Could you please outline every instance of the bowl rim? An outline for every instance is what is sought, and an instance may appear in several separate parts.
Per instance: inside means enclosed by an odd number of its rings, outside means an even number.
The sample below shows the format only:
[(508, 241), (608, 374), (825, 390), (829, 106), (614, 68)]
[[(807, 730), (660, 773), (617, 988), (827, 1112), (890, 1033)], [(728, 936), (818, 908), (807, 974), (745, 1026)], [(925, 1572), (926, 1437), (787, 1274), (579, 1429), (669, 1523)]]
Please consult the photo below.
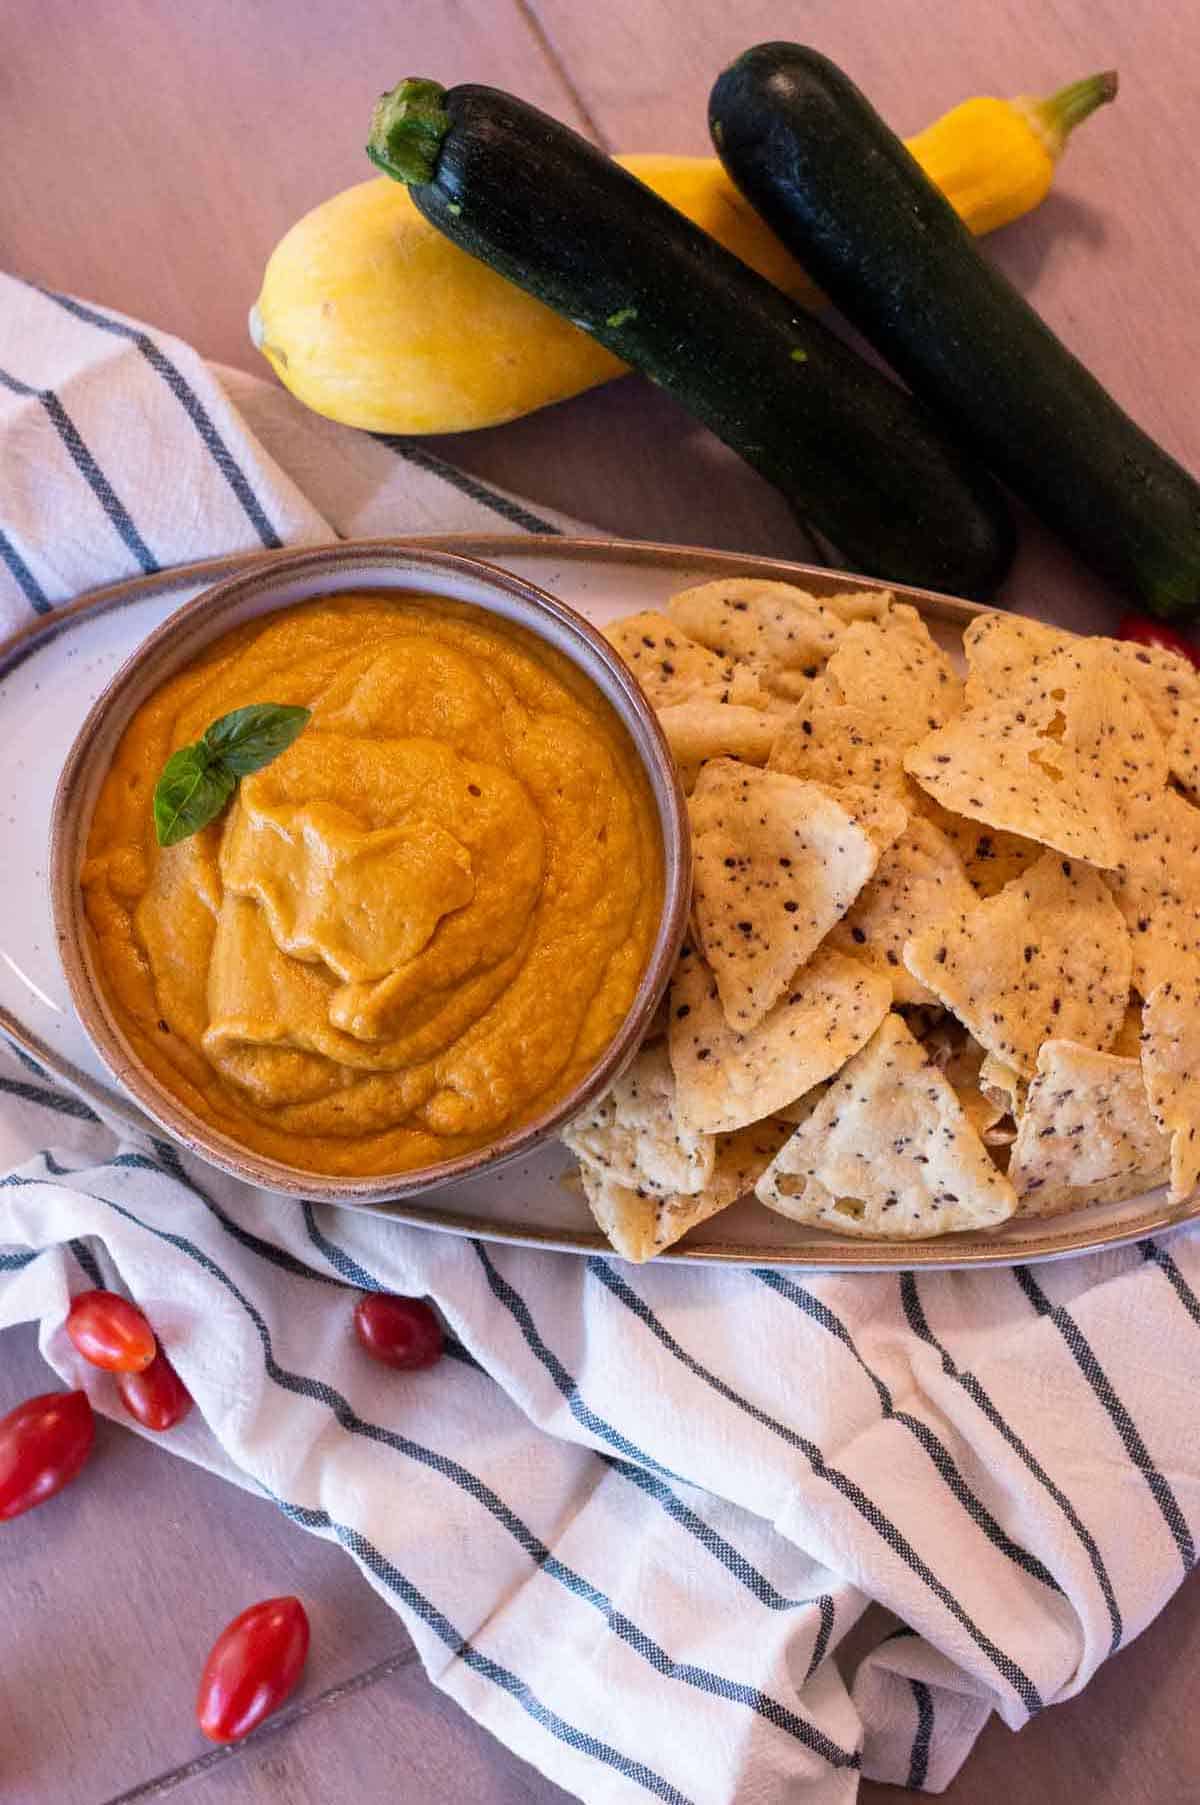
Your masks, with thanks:
[[(276, 1194), (347, 1204), (400, 1200), (439, 1185), (481, 1175), (530, 1154), (609, 1086), (633, 1059), (667, 986), (689, 923), (693, 855), (685, 798), (672, 754), (654, 711), (621, 656), (583, 615), (549, 591), (497, 565), (458, 552), (410, 545), (404, 538), (383, 537), (303, 549), (220, 581), (177, 609), (138, 646), (101, 692), (75, 734), (56, 786), (50, 825), (49, 890), (57, 944), (73, 1007), (98, 1054), (117, 1081), (171, 1137), (220, 1171)], [(337, 578), (342, 588), (371, 588), (371, 574), (399, 569), (423, 574), (436, 594), (439, 576), (465, 578), (519, 603), (535, 617), (547, 617), (599, 663), (613, 691), (606, 696), (628, 734), (651, 788), (662, 840), (664, 888), (657, 933), (635, 995), (618, 1032), (583, 1078), (548, 1110), (478, 1149), (406, 1171), (352, 1177), (311, 1171), (257, 1153), (198, 1117), (149, 1071), (126, 1039), (96, 977), (78, 875), (102, 778), (90, 771), (92, 745), (101, 731), (118, 736), (150, 693), (237, 623), (228, 615), (306, 578)], [(256, 609), (255, 618), (337, 593), (331, 588), (298, 601), (295, 597)], [(604, 695), (606, 690), (566, 646), (552, 641)], [(542, 638), (534, 623), (518, 622)]]

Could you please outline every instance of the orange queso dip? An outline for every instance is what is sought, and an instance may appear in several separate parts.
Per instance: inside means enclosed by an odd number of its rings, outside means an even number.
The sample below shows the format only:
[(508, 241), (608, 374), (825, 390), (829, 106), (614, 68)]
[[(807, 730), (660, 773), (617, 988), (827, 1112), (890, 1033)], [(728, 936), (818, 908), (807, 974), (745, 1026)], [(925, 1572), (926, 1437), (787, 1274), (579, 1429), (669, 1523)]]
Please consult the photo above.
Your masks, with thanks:
[[(349, 1176), (406, 1170), (477, 1148), (541, 1114), (577, 1082), (610, 1042), (631, 1005), (657, 933), (663, 893), (661, 836), (651, 790), (623, 725), (588, 677), (525, 630), (447, 600), (362, 594), (299, 605), (236, 629), (153, 695), (128, 726), (96, 804), (81, 878), (100, 984), (122, 1031), (155, 1077), (194, 1113), (241, 1145), (293, 1167)], [(257, 701), (301, 705), (313, 711), (304, 732), (275, 761), (242, 781), (231, 804), (210, 826), (166, 850), (156, 844), (151, 797), (167, 757), (225, 713)]]

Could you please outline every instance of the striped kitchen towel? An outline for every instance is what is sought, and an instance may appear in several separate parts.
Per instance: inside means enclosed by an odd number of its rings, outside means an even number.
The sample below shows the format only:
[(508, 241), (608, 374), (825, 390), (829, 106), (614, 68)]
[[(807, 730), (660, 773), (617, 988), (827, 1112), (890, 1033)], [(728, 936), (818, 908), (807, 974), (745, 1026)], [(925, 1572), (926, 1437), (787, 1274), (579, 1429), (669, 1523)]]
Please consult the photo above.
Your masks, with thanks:
[[(71, 1293), (98, 1283), (120, 1286), (144, 1306), (200, 1408), (161, 1445), (272, 1498), (300, 1527), (339, 1543), (408, 1625), (433, 1680), (513, 1748), (583, 1800), (712, 1805), (797, 1799), (849, 1805), (861, 1774), (935, 1791), (947, 1785), (992, 1711), (1013, 1727), (1082, 1689), (1100, 1662), (1139, 1634), (1193, 1566), (1200, 1523), (1200, 1241), (1188, 1234), (1043, 1268), (968, 1274), (804, 1278), (786, 1271), (652, 1268), (473, 1243), (271, 1198), (187, 1160), (168, 1141), (124, 1138), (17, 1050), (0, 1050), (0, 1326), (35, 1319), (49, 1364), (112, 1414), (111, 1382), (79, 1361), (62, 1328)], [(402, 445), (387, 446), (308, 419), (278, 390), (207, 368), (188, 348), (101, 309), (0, 280), (0, 623), (6, 629), (99, 581), (219, 551), (366, 531), (471, 526), (501, 516), (516, 530), (560, 525)], [(432, 1295), (451, 1329), (450, 1358), (425, 1375), (386, 1374), (360, 1357), (346, 1326), (356, 1290)], [(854, 1639), (868, 1651), (845, 1677), (835, 1656), (871, 1604), (882, 1607)]]

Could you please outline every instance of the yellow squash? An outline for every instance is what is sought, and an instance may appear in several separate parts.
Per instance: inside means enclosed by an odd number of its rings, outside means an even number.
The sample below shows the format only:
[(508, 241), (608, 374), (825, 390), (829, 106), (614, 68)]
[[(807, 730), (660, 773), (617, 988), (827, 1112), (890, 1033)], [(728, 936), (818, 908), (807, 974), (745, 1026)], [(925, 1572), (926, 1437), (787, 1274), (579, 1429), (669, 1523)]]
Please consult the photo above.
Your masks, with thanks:
[[(375, 432), (411, 434), (451, 432), (497, 425), (622, 374), (626, 366), (588, 336), (443, 238), (417, 211), (406, 188), (384, 176), (351, 187), (305, 215), (282, 239), (268, 262), (258, 302), (251, 313), (251, 336), (284, 384), (312, 410), (340, 422)], [(989, 232), (1038, 206), (1050, 187), (1058, 157), (1073, 126), (1116, 92), (1115, 76), (1097, 76), (1072, 85), (1046, 100), (968, 99), (907, 143), (913, 154), (975, 233)], [(770, 281), (807, 305), (820, 301), (804, 273), (735, 189), (717, 159), (646, 154), (619, 157), (626, 168)]]

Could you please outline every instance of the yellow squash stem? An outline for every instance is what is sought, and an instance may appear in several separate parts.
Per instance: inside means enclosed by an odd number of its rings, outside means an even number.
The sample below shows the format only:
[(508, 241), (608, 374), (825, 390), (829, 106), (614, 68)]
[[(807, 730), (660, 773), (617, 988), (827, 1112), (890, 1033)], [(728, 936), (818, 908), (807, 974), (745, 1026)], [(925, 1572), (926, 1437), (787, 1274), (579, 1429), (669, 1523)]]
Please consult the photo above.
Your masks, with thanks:
[(1058, 160), (1074, 127), (1117, 93), (1116, 72), (1105, 72), (1072, 84), (1046, 99), (1019, 97), (1009, 102), (985, 97), (967, 100), (907, 142), (908, 149), (977, 236), (996, 230), (1036, 208), (1049, 192)]
[[(403, 185), (382, 176), (339, 193), (297, 222), (272, 253), (251, 319), (251, 336), (285, 386), (314, 411), (347, 425), (378, 432), (413, 434), (451, 432), (497, 425), (623, 374), (624, 366), (597, 343), (444, 238), (419, 214)], [(1107, 72), (1072, 84), (1046, 99), (967, 99), (907, 143), (911, 152), (975, 234), (992, 231), (1038, 206), (1051, 186), (1056, 161), (1074, 127), (1117, 93), (1116, 75)], [(641, 153), (617, 160), (741, 259), (806, 306), (821, 299), (800, 268), (730, 182), (717, 159)]]

